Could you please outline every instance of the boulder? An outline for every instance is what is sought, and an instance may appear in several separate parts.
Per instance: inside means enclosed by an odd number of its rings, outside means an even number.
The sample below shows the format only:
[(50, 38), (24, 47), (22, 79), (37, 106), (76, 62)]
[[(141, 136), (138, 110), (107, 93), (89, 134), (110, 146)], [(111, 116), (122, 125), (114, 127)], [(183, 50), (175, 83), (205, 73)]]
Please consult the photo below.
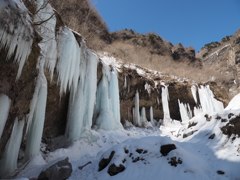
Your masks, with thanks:
[(176, 149), (176, 148), (175, 144), (165, 144), (167, 145), (162, 145), (160, 149), (160, 152), (163, 156), (167, 156), (169, 152), (175, 149)]
[(38, 180), (64, 180), (70, 177), (70, 176), (72, 172), (72, 167), (71, 163), (70, 163), (68, 158), (65, 159), (60, 161), (54, 164), (45, 170), (41, 172), (39, 176), (38, 175)]

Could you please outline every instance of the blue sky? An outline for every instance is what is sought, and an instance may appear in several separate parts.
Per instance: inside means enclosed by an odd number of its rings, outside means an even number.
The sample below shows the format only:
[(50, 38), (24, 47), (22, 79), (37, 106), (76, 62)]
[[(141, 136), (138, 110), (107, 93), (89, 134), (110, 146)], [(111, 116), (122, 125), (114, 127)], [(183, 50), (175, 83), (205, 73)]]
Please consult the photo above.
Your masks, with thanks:
[(219, 41), (223, 37), (235, 33), (240, 27), (240, 0), (91, 0), (93, 5), (94, 5), (106, 23), (110, 31), (115, 31), (127, 28), (132, 29), (140, 33), (154, 32), (158, 34), (163, 38), (175, 44), (180, 42), (187, 47), (191, 46), (198, 50), (205, 44), (214, 41)]

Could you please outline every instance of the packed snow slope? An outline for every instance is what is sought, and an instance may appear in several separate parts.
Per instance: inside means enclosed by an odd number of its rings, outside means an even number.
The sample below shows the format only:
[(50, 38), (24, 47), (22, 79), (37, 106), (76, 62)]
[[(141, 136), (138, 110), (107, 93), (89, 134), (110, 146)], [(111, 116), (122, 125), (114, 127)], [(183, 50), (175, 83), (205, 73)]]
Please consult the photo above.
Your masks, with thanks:
[(159, 129), (153, 121), (152, 127), (144, 128), (139, 128), (135, 127), (130, 123), (125, 124), (125, 129), (115, 131), (93, 130), (86, 136), (77, 141), (70, 147), (66, 149), (60, 149), (45, 155), (43, 160), (41, 156), (36, 157), (18, 176), (19, 178), (24, 177), (35, 177), (44, 169), (58, 160), (69, 157), (73, 167), (73, 171), (69, 179), (73, 180), (80, 179), (88, 180), (97, 179), (101, 180), (114, 179), (134, 179), (132, 180), (159, 179), (230, 179), (235, 180), (240, 179), (240, 137), (235, 133), (229, 135), (225, 134), (224, 128), (232, 121), (239, 118), (240, 115), (239, 96), (238, 94), (229, 104), (227, 108), (220, 112), (209, 115), (204, 113), (200, 113), (189, 120), (181, 122), (168, 119)]

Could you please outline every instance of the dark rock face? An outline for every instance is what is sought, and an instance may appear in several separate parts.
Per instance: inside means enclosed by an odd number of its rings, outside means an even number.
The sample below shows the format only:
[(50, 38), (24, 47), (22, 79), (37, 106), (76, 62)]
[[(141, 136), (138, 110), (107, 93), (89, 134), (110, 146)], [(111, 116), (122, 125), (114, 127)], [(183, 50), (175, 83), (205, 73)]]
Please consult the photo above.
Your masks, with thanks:
[(124, 166), (121, 164), (118, 166), (114, 164), (111, 164), (108, 169), (108, 174), (111, 176), (117, 175), (119, 173), (123, 172), (125, 170), (125, 166)]
[(72, 166), (67, 157), (65, 160), (60, 161), (46, 169), (45, 171), (42, 171), (38, 177), (38, 180), (64, 180), (70, 177), (70, 176), (72, 172)]
[(232, 135), (236, 135), (240, 136), (240, 116), (236, 116), (238, 117), (233, 118), (223, 127), (221, 129), (223, 133), (224, 134), (229, 136), (230, 137)]
[(164, 156), (167, 156), (169, 152), (176, 149), (176, 148), (175, 144), (165, 144), (167, 145), (162, 145), (160, 149), (160, 153)]
[(115, 153), (115, 151), (112, 151), (108, 158), (102, 158), (99, 163), (99, 166), (98, 171), (100, 171), (106, 168), (111, 161)]
[(179, 44), (175, 46), (172, 49), (172, 56), (174, 60), (185, 60), (183, 59), (192, 61), (196, 60), (195, 54), (195, 50), (192, 48), (184, 48), (182, 44)]

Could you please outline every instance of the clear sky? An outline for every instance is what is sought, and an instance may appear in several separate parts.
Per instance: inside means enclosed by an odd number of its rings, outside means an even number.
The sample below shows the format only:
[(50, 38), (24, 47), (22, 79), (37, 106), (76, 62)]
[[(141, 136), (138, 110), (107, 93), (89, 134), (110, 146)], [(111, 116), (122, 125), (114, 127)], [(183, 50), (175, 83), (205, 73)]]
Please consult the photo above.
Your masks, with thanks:
[(240, 27), (240, 0), (91, 0), (93, 5), (94, 5), (106, 23), (110, 31), (115, 31), (127, 28), (132, 29), (140, 33), (154, 32), (160, 35), (164, 39), (169, 41), (175, 44), (180, 42), (187, 47), (191, 46), (198, 50), (205, 44), (214, 41), (219, 41), (223, 37), (235, 33)]

